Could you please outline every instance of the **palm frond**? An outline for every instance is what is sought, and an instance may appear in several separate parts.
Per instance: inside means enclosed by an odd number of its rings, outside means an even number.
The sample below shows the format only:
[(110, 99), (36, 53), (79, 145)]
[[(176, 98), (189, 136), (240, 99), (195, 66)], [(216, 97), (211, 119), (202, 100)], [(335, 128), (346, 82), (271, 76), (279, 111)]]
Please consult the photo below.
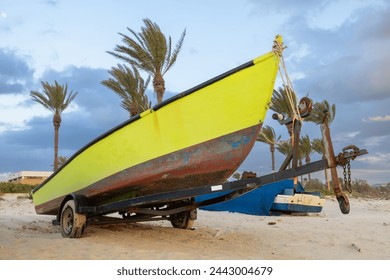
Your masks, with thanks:
[[(289, 117), (293, 116), (293, 109), (292, 109), (288, 98), (288, 94), (285, 88), (279, 87), (279, 89), (273, 91), (273, 95), (272, 96), (270, 109), (276, 112), (277, 113), (283, 114), (287, 114)], [(292, 98), (295, 106), (297, 105), (297, 98), (295, 93), (291, 90), (292, 94)]]
[(281, 136), (277, 137), (276, 138), (276, 134), (273, 128), (269, 126), (263, 126), (261, 130), (256, 140), (256, 141), (263, 142), (270, 145), (274, 145), (275, 144), (280, 140)]
[(284, 141), (280, 141), (280, 142), (276, 144), (276, 148), (280, 153), (284, 155), (288, 155), (292, 150), (291, 140), (288, 140)]
[(110, 78), (101, 82), (102, 84), (110, 89), (118, 95), (121, 99), (121, 107), (128, 111), (131, 116), (141, 112), (150, 108), (151, 104), (145, 94), (145, 92), (150, 80), (150, 76), (145, 82), (139, 72), (135, 66), (129, 67), (126, 65), (122, 65), (118, 64), (117, 67), (113, 67), (109, 72), (113, 78)]
[(56, 112), (52, 110), (54, 109), (50, 106), (50, 101), (41, 93), (37, 91), (31, 91), (30, 95), (34, 101), (40, 104), (46, 108), (54, 113)]
[(323, 156), (325, 152), (325, 149), (324, 144), (322, 140), (323, 139), (318, 138), (314, 138), (311, 143), (312, 145), (313, 150), (317, 153)]
[(309, 121), (313, 122), (317, 124), (327, 123), (328, 125), (332, 123), (335, 117), (336, 113), (336, 106), (335, 104), (331, 105), (329, 103), (327, 100), (325, 100), (321, 102), (316, 102), (313, 106), (313, 108), (310, 114), (305, 120), (305, 121)]
[[(166, 66), (162, 74), (164, 75), (175, 63), (177, 59), (179, 53), (182, 47), (186, 33), (186, 29), (185, 28), (179, 40), (176, 44), (175, 48), (172, 54), (173, 55), (168, 56), (168, 58), (166, 62)], [(170, 45), (171, 43), (171, 37), (170, 39)]]
[(33, 100), (39, 103), (49, 110), (54, 114), (60, 114), (67, 108), (77, 95), (79, 93), (71, 91), (69, 93), (67, 84), (61, 85), (55, 80), (53, 85), (47, 82), (42, 81), (41, 84), (43, 88), (43, 94), (38, 91), (31, 91), (30, 94)]
[(301, 153), (302, 151), (302, 155), (306, 160), (306, 162), (309, 162), (310, 160), (310, 156), (314, 151), (312, 147), (312, 145), (310, 139), (308, 135), (306, 135), (301, 137), (299, 142)]

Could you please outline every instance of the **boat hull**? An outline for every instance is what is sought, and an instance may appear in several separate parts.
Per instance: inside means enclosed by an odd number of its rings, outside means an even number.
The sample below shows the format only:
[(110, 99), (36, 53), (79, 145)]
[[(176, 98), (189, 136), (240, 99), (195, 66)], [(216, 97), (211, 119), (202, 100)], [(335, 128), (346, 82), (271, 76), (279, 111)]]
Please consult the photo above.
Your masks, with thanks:
[(228, 178), (239, 166), (249, 153), (264, 120), (271, 98), (278, 68), (279, 57), (272, 52), (270, 52), (187, 91), (182, 93), (123, 123), (99, 137), (81, 149), (39, 187), (33, 190), (33, 201), (38, 214), (57, 214), (63, 199), (70, 194), (82, 194), (94, 205), (149, 194), (161, 193), (198, 186), (220, 183)]
[[(321, 212), (325, 203), (325, 199), (318, 193), (312, 192), (306, 192), (300, 183), (296, 186), (293, 179), (288, 179), (264, 185), (235, 199), (203, 207), (200, 209), (211, 211), (224, 211), (240, 213), (263, 216), (276, 215), (279, 213), (317, 213)], [(199, 196), (194, 199), (199, 203), (229, 193), (228, 191), (217, 194), (208, 194)]]
[(275, 212), (294, 213), (320, 213), (322, 210), (325, 203), (325, 199), (320, 197), (320, 195), (316, 195), (305, 193), (298, 193), (291, 195), (282, 195), (284, 194), (277, 195), (271, 208), (271, 211)]

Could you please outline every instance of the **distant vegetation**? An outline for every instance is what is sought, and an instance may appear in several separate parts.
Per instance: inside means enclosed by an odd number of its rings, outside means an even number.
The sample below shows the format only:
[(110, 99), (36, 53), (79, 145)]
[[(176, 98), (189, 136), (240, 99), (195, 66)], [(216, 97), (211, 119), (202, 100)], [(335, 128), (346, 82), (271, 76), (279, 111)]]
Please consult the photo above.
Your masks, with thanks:
[[(360, 179), (356, 179), (352, 181), (352, 197), (361, 197), (372, 198), (383, 199), (390, 200), (390, 183), (387, 183), (387, 185), (378, 187), (373, 187), (365, 180)], [(334, 195), (332, 189), (329, 191), (326, 190), (326, 185), (321, 182), (320, 180), (316, 179), (311, 179), (310, 183), (307, 181), (303, 183), (304, 187), (306, 191), (316, 191), (320, 192), (324, 195)], [(349, 193), (345, 190), (344, 191), (345, 193)], [(342, 183), (340, 182), (340, 183), (342, 187)]]
[(33, 189), (37, 186), (35, 185), (23, 184), (4, 182), (0, 182), (0, 195), (4, 193), (30, 193), (32, 189)]

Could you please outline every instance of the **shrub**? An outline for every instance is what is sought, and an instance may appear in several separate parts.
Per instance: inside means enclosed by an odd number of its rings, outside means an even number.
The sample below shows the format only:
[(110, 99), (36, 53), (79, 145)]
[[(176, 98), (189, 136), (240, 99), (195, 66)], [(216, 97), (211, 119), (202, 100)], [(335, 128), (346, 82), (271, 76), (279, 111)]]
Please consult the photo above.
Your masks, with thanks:
[[(390, 182), (387, 186), (383, 186), (378, 188), (373, 187), (365, 180), (360, 179), (356, 179), (351, 182), (352, 194), (353, 197), (367, 197), (371, 198), (390, 199)], [(311, 179), (310, 185), (306, 180), (303, 185), (306, 191), (319, 191), (323, 195), (329, 195), (333, 196), (334, 194), (332, 186), (333, 185), (331, 181), (331, 190), (326, 192), (326, 185), (322, 184), (320, 180), (316, 179)], [(345, 194), (349, 194), (343, 185), (343, 181), (339, 177), (339, 182)]]
[(30, 193), (32, 189), (33, 189), (37, 186), (35, 185), (24, 184), (14, 183), (4, 182), (0, 182), (0, 193)]

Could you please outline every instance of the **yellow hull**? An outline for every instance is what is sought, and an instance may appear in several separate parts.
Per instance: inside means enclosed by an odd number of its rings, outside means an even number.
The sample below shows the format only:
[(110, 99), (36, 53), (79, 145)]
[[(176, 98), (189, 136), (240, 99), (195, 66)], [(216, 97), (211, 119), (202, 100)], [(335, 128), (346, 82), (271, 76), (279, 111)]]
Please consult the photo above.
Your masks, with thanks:
[[(164, 102), (109, 131), (80, 150), (60, 169), (51, 176), (40, 186), (33, 190), (33, 200), (38, 213), (52, 213), (57, 210), (60, 205), (48, 207), (43, 207), (51, 201), (60, 201), (66, 194), (75, 193), (115, 174), (119, 176), (122, 171), (176, 152), (191, 147), (249, 128), (261, 125), (264, 120), (271, 98), (279, 64), (279, 57), (271, 52), (250, 62)], [(126, 186), (130, 191), (132, 186)]]

